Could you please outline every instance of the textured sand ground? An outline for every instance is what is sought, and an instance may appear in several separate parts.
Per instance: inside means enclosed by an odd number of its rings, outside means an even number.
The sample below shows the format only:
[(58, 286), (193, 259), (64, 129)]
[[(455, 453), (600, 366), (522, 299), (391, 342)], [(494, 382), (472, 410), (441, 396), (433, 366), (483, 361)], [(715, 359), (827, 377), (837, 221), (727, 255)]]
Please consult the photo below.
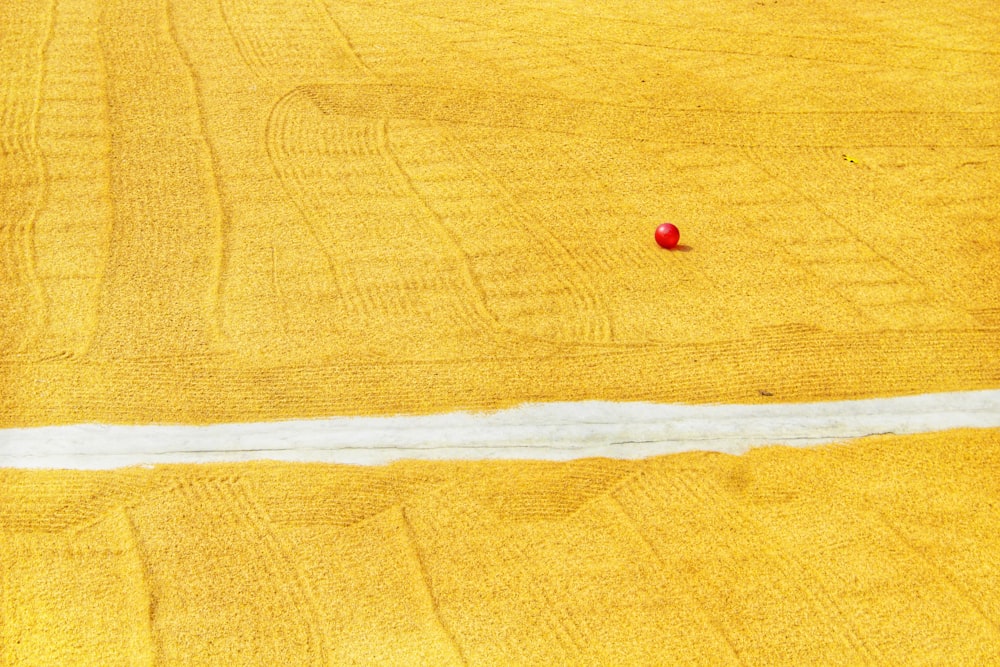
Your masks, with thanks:
[[(893, 6), (851, 1), (651, 2), (364, 0), (6, 0), (0, 4), (0, 427), (52, 427), (97, 422), (136, 426), (494, 411), (528, 402), (791, 403), (1000, 388), (1000, 160), (1000, 6), (993, 0), (921, 0)], [(1000, 429), (868, 439), (838, 448), (754, 450), (741, 458), (701, 452), (632, 461), (405, 462), (379, 468), (255, 463), (80, 471), (0, 470), (0, 665), (43, 664), (882, 664), (999, 662)], [(664, 219), (680, 225), (683, 247), (669, 253), (653, 245), (652, 229)]]
[[(845, 2), (793, 7), (760, 1), (719, 4), (580, 3), (290, 2), (60, 0), (4, 3), (0, 79), (3, 100), (3, 236), (0, 248), (0, 425), (19, 426), (77, 422), (206, 422), (500, 408), (526, 401), (786, 402), (994, 388), (1000, 383), (1000, 247), (997, 243), (1000, 53), (996, 3), (920, 1), (904, 8)], [(651, 240), (654, 226), (666, 218), (682, 227), (682, 251), (662, 252)]]
[(106, 472), (0, 470), (0, 664), (91, 665), (197, 664), (632, 665), (997, 664), (1000, 660), (1000, 530), (1000, 430), (869, 439), (849, 445), (806, 449), (764, 448), (739, 457), (710, 453), (689, 453), (635, 461), (402, 463), (372, 467), (279, 464), (176, 466)]

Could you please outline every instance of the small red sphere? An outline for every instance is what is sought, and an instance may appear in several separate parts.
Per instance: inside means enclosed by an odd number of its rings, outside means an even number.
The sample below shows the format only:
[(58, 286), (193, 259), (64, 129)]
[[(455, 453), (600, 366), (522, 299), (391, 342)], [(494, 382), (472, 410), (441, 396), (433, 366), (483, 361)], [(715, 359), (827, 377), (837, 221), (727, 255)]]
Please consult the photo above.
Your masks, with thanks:
[(658, 245), (664, 248), (669, 249), (676, 247), (679, 241), (680, 234), (678, 228), (674, 225), (670, 223), (663, 223), (656, 228), (655, 233), (655, 239)]

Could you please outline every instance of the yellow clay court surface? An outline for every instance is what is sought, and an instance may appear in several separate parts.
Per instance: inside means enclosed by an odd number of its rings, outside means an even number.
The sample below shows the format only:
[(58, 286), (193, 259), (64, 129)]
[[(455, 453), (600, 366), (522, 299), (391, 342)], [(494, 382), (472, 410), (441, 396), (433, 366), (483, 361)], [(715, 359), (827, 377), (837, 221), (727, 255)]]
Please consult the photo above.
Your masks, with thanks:
[[(1000, 118), (995, 6), (985, 1), (961, 13), (948, 3), (926, 2), (884, 13), (843, 2), (796, 11), (775, 3), (707, 7), (614, 3), (598, 10), (578, 3), (503, 3), (479, 10), (445, 3), (283, 2), (96, 2), (8, 3), (3, 12), (4, 220), (0, 423), (9, 426), (80, 422), (203, 422), (490, 409), (531, 401), (594, 399), (667, 402), (827, 400), (996, 387), (1000, 375), (997, 230)], [(664, 252), (653, 243), (653, 228), (666, 219), (681, 227), (681, 251)]]
[[(0, 664), (998, 664), (1000, 654), (1000, 428), (1000, 421), (1000, 5), (990, 0), (918, 0), (893, 7), (858, 1), (607, 2), (502, 0), (485, 4), (426, 0), (8, 0), (0, 4), (0, 466), (0, 554)], [(571, 462), (450, 460), (370, 466), (255, 462), (123, 468), (107, 471), (18, 469), (31, 456), (112, 452), (118, 433), (145, 433), (147, 464), (188, 436), (156, 443), (159, 426), (273, 429), (288, 424), (495, 414), (525, 406), (576, 405), (558, 446), (567, 448), (590, 410), (639, 405), (758, 406), (761, 411), (925, 395), (979, 420), (886, 428), (896, 432), (807, 450), (773, 446), (737, 457), (704, 451), (641, 457), (627, 447)], [(681, 228), (676, 250), (658, 248), (652, 232), (663, 221)], [(697, 451), (708, 427), (677, 436)]]

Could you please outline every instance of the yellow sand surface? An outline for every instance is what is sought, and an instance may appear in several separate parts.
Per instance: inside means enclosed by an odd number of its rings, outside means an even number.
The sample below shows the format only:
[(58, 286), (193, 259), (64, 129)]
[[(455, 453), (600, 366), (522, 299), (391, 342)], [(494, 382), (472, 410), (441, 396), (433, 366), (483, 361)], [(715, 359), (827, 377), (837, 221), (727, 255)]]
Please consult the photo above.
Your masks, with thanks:
[[(430, 0), (4, 0), (0, 13), (0, 427), (80, 422), (203, 422), (499, 408), (527, 401), (592, 399), (703, 402), (802, 401), (988, 388), (1000, 385), (1000, 243), (1000, 6), (993, 0), (792, 3), (509, 0), (479, 3)], [(653, 228), (667, 219), (681, 227), (681, 248), (667, 252), (654, 245)]]
[[(495, 409), (527, 401), (757, 402), (823, 400), (1000, 387), (1000, 5), (993, 0), (672, 2), (552, 0), (3, 0), (0, 4), (0, 427), (92, 423), (208, 422)], [(0, 665), (621, 664), (1000, 664), (1000, 430), (880, 438), (814, 450), (760, 449), (740, 458), (701, 452), (635, 461), (401, 463), (372, 468), (266, 463), (136, 468), (107, 472), (0, 470)], [(653, 228), (665, 220), (681, 227), (681, 247), (668, 252), (653, 244)]]
[(109, 472), (0, 470), (0, 665), (448, 665), (641, 665), (1000, 664), (1000, 430), (969, 430), (908, 437), (880, 437), (816, 449), (764, 448), (741, 457), (695, 452), (637, 461), (398, 463), (385, 468), (261, 463), (123, 469)]

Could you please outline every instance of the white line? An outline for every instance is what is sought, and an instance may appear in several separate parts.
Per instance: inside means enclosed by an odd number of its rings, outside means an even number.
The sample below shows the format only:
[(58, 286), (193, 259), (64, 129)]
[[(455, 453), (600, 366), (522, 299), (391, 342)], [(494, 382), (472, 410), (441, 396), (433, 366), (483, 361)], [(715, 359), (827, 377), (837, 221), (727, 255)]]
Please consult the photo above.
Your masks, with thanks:
[(95, 424), (0, 430), (0, 467), (102, 469), (154, 463), (240, 461), (262, 459), (380, 465), (397, 459), (508, 459), (519, 458), (561, 460), (596, 456), (638, 458), (695, 449), (740, 454), (752, 447), (769, 444), (804, 446), (835, 442), (878, 433), (910, 434), (964, 427), (1000, 427), (1000, 389), (838, 402), (758, 405), (678, 405), (595, 402), (530, 404), (504, 411), (483, 414), (455, 413), (428, 416), (343, 418), (200, 426), (127, 426)]

